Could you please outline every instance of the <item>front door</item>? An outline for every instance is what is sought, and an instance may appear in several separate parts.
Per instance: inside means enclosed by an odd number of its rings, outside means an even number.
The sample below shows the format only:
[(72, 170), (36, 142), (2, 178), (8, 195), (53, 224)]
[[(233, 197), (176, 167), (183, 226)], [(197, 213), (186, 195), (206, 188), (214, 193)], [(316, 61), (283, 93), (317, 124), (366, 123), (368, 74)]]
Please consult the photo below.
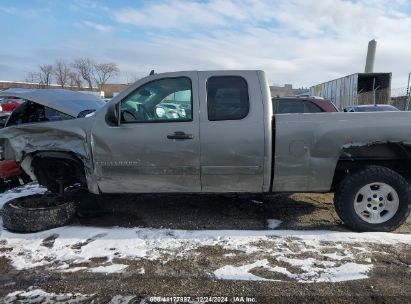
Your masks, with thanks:
[[(120, 124), (112, 126), (102, 117), (97, 117), (92, 133), (92, 142), (95, 167), (95, 174), (101, 191), (107, 193), (192, 192), (201, 192), (200, 175), (199, 111), (198, 88), (198, 79), (197, 72), (188, 72), (176, 75), (170, 74), (152, 77), (135, 85), (135, 90), (117, 102), (120, 115)], [(105, 115), (104, 111), (100, 111), (97, 115)]]

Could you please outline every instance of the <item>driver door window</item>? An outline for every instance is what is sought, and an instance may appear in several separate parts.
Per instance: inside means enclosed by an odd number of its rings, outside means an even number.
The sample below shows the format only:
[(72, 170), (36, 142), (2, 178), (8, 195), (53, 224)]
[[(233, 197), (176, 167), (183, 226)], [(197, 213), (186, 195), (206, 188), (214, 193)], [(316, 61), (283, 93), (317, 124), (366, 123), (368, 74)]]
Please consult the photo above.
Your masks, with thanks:
[(144, 85), (123, 100), (120, 105), (121, 123), (156, 122), (165, 122), (192, 121), (192, 90), (191, 79), (184, 77), (170, 78), (156, 80)]

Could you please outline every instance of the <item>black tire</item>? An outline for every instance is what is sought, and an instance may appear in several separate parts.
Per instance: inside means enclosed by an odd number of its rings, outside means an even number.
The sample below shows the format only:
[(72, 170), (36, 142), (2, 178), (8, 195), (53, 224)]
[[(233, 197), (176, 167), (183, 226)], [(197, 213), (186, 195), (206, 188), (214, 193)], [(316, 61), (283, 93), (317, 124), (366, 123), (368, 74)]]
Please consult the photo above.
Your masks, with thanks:
[(33, 195), (14, 199), (8, 202), (4, 205), (2, 210), (3, 224), (6, 229), (17, 232), (36, 232), (62, 226), (70, 222), (76, 211), (76, 204), (73, 200), (65, 201), (52, 194), (46, 194), (44, 195)]
[[(373, 166), (358, 171), (345, 177), (338, 186), (334, 196), (334, 203), (337, 214), (347, 227), (355, 231), (388, 232), (395, 230), (405, 222), (410, 213), (411, 205), (411, 192), (410, 187), (405, 179), (400, 175), (394, 171), (385, 167)], [(362, 219), (356, 212), (354, 206), (357, 193), (364, 186), (373, 183), (383, 183), (389, 185), (395, 190), (398, 196), (399, 202), (398, 208), (393, 217), (381, 223), (370, 223)]]

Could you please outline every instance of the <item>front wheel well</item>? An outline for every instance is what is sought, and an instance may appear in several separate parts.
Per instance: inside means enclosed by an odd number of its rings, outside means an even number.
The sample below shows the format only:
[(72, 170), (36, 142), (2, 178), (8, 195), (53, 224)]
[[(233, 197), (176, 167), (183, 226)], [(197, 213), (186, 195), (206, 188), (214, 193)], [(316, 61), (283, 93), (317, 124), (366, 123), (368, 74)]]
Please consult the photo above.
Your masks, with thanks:
[(31, 155), (32, 159), (31, 165), (34, 173), (40, 185), (47, 187), (51, 191), (55, 193), (60, 192), (60, 186), (67, 187), (78, 183), (83, 186), (86, 186), (87, 184), (83, 162), (73, 153), (65, 152), (41, 151), (43, 152), (38, 152)]

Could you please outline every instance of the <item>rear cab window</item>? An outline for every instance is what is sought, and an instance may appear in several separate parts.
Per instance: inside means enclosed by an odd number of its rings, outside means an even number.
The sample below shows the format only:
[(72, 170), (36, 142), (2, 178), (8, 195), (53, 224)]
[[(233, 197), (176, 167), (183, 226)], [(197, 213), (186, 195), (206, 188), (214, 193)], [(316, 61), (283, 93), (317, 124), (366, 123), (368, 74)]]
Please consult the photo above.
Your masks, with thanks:
[(248, 84), (244, 78), (237, 76), (213, 76), (208, 79), (207, 84), (207, 101), (208, 121), (235, 120), (240, 120), (246, 117), (249, 112), (249, 101)]

